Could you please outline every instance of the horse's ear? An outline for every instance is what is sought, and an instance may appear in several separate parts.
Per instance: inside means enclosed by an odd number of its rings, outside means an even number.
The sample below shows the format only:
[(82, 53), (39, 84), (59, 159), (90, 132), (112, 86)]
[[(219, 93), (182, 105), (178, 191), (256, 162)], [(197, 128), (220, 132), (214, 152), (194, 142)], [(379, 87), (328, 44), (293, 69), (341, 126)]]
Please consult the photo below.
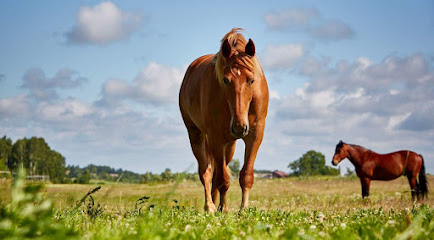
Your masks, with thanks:
[(245, 53), (252, 57), (255, 55), (255, 46), (252, 40), (250, 38), (248, 42), (246, 45), (245, 49)]
[(231, 47), (229, 42), (226, 38), (222, 44), (221, 49), (222, 54), (225, 58), (229, 58), (229, 57), (231, 53)]
[(343, 143), (343, 141), (341, 139), (339, 142), (339, 145), (342, 145)]

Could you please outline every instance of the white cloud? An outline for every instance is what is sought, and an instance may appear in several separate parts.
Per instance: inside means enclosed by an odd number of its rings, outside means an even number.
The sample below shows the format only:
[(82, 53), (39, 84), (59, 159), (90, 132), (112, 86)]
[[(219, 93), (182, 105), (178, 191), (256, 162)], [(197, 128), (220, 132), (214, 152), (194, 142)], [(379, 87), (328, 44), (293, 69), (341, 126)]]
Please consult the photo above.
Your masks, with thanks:
[[(125, 104), (112, 106), (93, 103), (87, 103), (73, 97), (52, 99), (42, 99), (35, 96), (31, 88), (27, 87), (28, 93), (7, 98), (0, 98), (0, 133), (5, 134), (15, 140), (22, 137), (40, 136), (45, 138), (52, 148), (57, 150), (65, 156), (68, 164), (76, 164), (85, 165), (91, 163), (125, 168), (138, 172), (152, 171), (160, 172), (169, 167), (175, 170), (185, 170), (187, 166), (194, 162), (194, 158), (188, 145), (188, 137), (179, 112), (172, 109), (163, 114), (161, 108), (136, 109), (129, 101)], [(168, 103), (175, 105), (183, 70), (164, 66), (157, 63), (153, 63), (141, 70), (132, 83), (113, 80), (107, 80), (105, 91), (113, 98), (134, 100), (139, 102), (154, 101), (158, 103)], [(37, 82), (44, 82), (52, 78), (42, 77)], [(157, 160), (164, 160), (165, 164), (153, 164)], [(41, 84), (47, 88), (53, 90), (51, 84)], [(42, 70), (35, 76), (46, 76)], [(139, 99), (138, 94), (148, 94)], [(23, 78), (23, 85), (27, 82), (28, 78)], [(152, 94), (149, 93), (150, 89), (154, 90)], [(45, 90), (41, 85), (40, 89)]]
[(269, 92), (269, 96), (271, 100), (275, 99), (279, 100), (280, 99), (280, 95), (278, 91), (276, 90), (271, 90), (270, 88)]
[[(425, 159), (434, 159), (434, 152), (431, 144), (434, 140), (434, 78), (433, 70), (425, 56), (416, 54), (402, 57), (389, 57), (378, 63), (364, 57), (330, 66), (328, 61), (311, 59), (319, 64), (315, 69), (304, 76), (308, 83), (292, 92), (284, 93), (271, 89), (265, 137), (259, 152), (255, 167), (260, 168), (286, 169), (288, 162), (296, 159), (308, 150), (314, 149), (325, 154), (329, 163), (336, 143), (341, 140), (361, 145), (381, 153), (402, 149), (410, 149), (424, 155)], [(189, 165), (197, 166), (188, 144), (188, 136), (176, 105), (178, 93), (184, 70), (155, 63), (151, 63), (139, 71), (136, 77), (130, 81), (111, 79), (106, 81), (103, 88), (103, 100), (111, 99), (125, 104), (111, 105), (88, 103), (72, 98), (59, 98), (55, 102), (35, 97), (30, 93), (9, 98), (0, 98), (0, 132), (16, 138), (27, 136), (44, 136), (53, 148), (64, 154), (70, 164), (85, 164), (92, 163), (121, 167), (140, 172), (153, 171), (159, 172), (168, 167), (174, 170), (183, 170)], [(242, 158), (243, 152), (238, 146), (235, 158)], [(297, 67), (302, 70), (307, 61), (301, 61)], [(144, 108), (137, 109), (132, 102), (143, 104)], [(427, 161), (427, 169), (434, 169), (432, 161)], [(390, 70), (390, 66), (400, 72), (400, 76)], [(157, 159), (165, 164), (154, 164)]]
[(71, 99), (63, 99), (55, 103), (43, 102), (39, 103), (35, 110), (37, 117), (43, 121), (54, 122), (61, 123), (74, 122), (87, 116), (94, 112), (91, 106), (75, 99), (69, 98)]
[(158, 105), (177, 102), (179, 89), (186, 69), (165, 66), (154, 62), (151, 62), (148, 66), (142, 69), (131, 83), (121, 80), (115, 80), (113, 79), (106, 82), (103, 87), (103, 97), (102, 101), (109, 104), (118, 103), (123, 100), (127, 100), (127, 99), (136, 101), (140, 103)]
[(264, 16), (264, 20), (270, 30), (303, 32), (316, 39), (329, 41), (331, 40), (336, 41), (338, 40), (352, 38), (355, 34), (354, 30), (347, 24), (341, 20), (337, 19), (331, 19), (323, 18), (316, 8), (295, 8), (281, 11), (277, 13), (273, 12), (268, 13)]
[(87, 81), (87, 79), (83, 77), (77, 76), (77, 72), (66, 68), (60, 70), (56, 73), (54, 77), (50, 78), (46, 77), (45, 72), (38, 68), (37, 68), (27, 70), (23, 77), (23, 84), (20, 86), (23, 88), (33, 89), (38, 88), (43, 88), (47, 89), (54, 88), (72, 88), (77, 87), (81, 85)]
[(329, 61), (329, 59), (327, 58), (317, 59), (315, 58), (310, 56), (306, 56), (304, 60), (304, 63), (301, 68), (300, 73), (304, 75), (314, 75), (319, 73), (328, 65)]
[(140, 14), (123, 11), (116, 6), (113, 2), (103, 2), (93, 7), (85, 6), (80, 9), (77, 14), (77, 25), (72, 28), (71, 30), (66, 33), (67, 41), (68, 43), (77, 44), (106, 44), (129, 38), (140, 27), (142, 20), (142, 15)]
[(126, 82), (122, 80), (114, 79), (110, 79), (104, 84), (103, 89), (104, 94), (108, 95), (112, 97), (119, 97), (128, 96), (130, 93), (131, 89), (127, 82)]
[(304, 47), (300, 44), (289, 44), (287, 45), (280, 45), (276, 46), (272, 45), (267, 47), (263, 56), (262, 63), (264, 67), (268, 67), (272, 69), (286, 69), (292, 66), (294, 63), (305, 55)]
[(27, 116), (27, 115), (31, 109), (31, 100), (25, 95), (18, 95), (14, 97), (4, 98), (0, 98), (0, 120), (1, 118), (5, 119), (9, 117), (17, 117), (19, 118)]
[(355, 35), (354, 31), (352, 30), (350, 26), (339, 20), (327, 20), (329, 21), (325, 21), (321, 24), (315, 28), (311, 34), (316, 38), (326, 40), (338, 40), (342, 39), (351, 38)]
[[(280, 92), (280, 98), (270, 101), (267, 130), (263, 144), (260, 151), (264, 151), (265, 159), (279, 159), (286, 164), (291, 160), (295, 160), (302, 154), (311, 149), (323, 152), (329, 162), (337, 142), (341, 139), (348, 142), (361, 145), (381, 153), (389, 152), (402, 149), (409, 149), (424, 155), (425, 159), (434, 158), (434, 152), (430, 145), (434, 140), (434, 73), (429, 61), (425, 56), (418, 54), (406, 56), (390, 56), (379, 62), (375, 62), (365, 57), (358, 58), (351, 62), (341, 62), (330, 67), (328, 61), (317, 60), (309, 56), (304, 57), (310, 61), (301, 61), (302, 65), (311, 62), (318, 63), (314, 71), (302, 71), (306, 66), (297, 66), (301, 75), (307, 79), (307, 83), (293, 92), (284, 94)], [(427, 161), (428, 169), (434, 169), (434, 163)]]
[(20, 88), (29, 89), (33, 97), (39, 99), (43, 99), (48, 100), (57, 98), (58, 96), (55, 90), (58, 89), (69, 89), (78, 87), (87, 82), (87, 79), (78, 75), (77, 72), (66, 68), (60, 70), (52, 77), (47, 77), (44, 71), (38, 68), (34, 68), (26, 71), (22, 79), (22, 84)]
[(406, 113), (394, 116), (390, 116), (387, 127), (386, 126), (387, 130), (391, 131), (404, 122), (411, 114), (410, 112)]
[(150, 100), (152, 102), (175, 102), (178, 98), (178, 93), (185, 71), (182, 69), (171, 67), (169, 67), (153, 62), (143, 69), (135, 79), (133, 85), (139, 89), (137, 98), (146, 101)]
[(283, 11), (277, 13), (268, 13), (263, 17), (266, 23), (269, 28), (278, 30), (285, 29), (289, 29), (300, 30), (308, 28), (311, 22), (315, 19), (319, 17), (319, 14), (317, 10), (313, 8), (309, 9), (301, 8), (295, 8)]

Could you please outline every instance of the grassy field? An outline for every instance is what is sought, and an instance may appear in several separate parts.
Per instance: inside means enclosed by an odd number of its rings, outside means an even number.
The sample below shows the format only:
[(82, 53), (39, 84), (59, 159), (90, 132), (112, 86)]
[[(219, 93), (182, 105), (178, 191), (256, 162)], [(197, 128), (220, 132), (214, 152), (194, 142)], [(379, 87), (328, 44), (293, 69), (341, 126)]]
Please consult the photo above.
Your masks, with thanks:
[[(434, 194), (430, 193), (427, 199), (414, 204), (411, 200), (408, 183), (404, 177), (388, 182), (372, 181), (371, 186), (371, 196), (367, 199), (361, 199), (359, 178), (320, 177), (300, 179), (296, 178), (267, 180), (257, 179), (251, 192), (250, 209), (238, 213), (241, 191), (237, 180), (233, 180), (228, 194), (229, 214), (208, 214), (203, 212), (203, 189), (200, 182), (184, 182), (152, 185), (126, 184), (102, 184), (100, 189), (91, 195), (95, 205), (92, 205), (88, 196), (82, 204), (76, 205), (97, 184), (83, 185), (45, 185), (38, 196), (31, 198), (24, 188), (20, 202), (12, 201), (10, 183), (6, 182), (1, 183), (0, 194), (3, 215), (12, 222), (12, 227), (0, 219), (0, 238), (23, 236), (22, 228), (26, 229), (26, 222), (35, 221), (36, 237), (49, 238), (106, 239), (140, 238), (145, 239), (271, 239), (293, 238), (300, 239), (428, 239), (434, 237)], [(46, 216), (48, 224), (54, 228), (40, 226), (40, 216)], [(30, 214), (25, 210), (30, 204), (34, 212)], [(434, 177), (428, 176), (429, 182), (434, 187)], [(15, 196), (19, 196), (18, 189), (14, 188)]]

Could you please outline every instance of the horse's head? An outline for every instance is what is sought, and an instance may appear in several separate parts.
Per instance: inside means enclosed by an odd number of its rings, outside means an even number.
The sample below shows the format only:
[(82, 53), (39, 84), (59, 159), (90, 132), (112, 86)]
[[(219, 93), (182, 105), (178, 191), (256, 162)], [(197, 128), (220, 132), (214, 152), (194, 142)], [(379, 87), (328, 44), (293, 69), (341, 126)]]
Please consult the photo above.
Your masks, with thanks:
[(243, 36), (235, 31), (234, 35), (226, 36), (222, 42), (221, 49), (218, 56), (216, 69), (219, 82), (228, 104), (231, 116), (230, 127), (230, 131), (233, 136), (237, 138), (241, 138), (247, 135), (249, 130), (249, 121), (248, 117), (250, 105), (255, 92), (259, 89), (259, 82), (263, 79), (257, 65), (259, 65), (255, 56), (255, 46), (251, 38), (247, 43)]
[(332, 160), (332, 164), (335, 166), (337, 166), (339, 163), (341, 161), (347, 157), (348, 156), (348, 152), (346, 144), (341, 141), (339, 141), (339, 142), (336, 146), (335, 153)]

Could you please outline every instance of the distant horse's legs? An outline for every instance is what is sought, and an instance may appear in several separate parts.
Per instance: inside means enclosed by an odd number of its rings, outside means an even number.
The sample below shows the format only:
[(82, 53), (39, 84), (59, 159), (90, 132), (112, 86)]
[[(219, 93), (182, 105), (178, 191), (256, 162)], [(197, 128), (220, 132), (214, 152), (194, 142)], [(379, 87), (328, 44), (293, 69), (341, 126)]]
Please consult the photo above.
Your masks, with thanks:
[(371, 179), (361, 176), (360, 178), (362, 189), (362, 198), (368, 197), (369, 196), (370, 180)]
[(419, 191), (417, 185), (417, 177), (416, 179), (417, 174), (415, 175), (413, 175), (410, 171), (407, 175), (408, 180), (410, 185), (412, 198), (413, 202), (414, 201), (416, 196), (417, 198), (418, 200), (419, 198)]
[(208, 146), (206, 137), (198, 128), (192, 127), (188, 129), (191, 146), (193, 152), (198, 162), (199, 168), (199, 176), (202, 183), (204, 187), (205, 195), (205, 204), (204, 209), (208, 212), (215, 212), (216, 208), (212, 200), (211, 191), (213, 174), (212, 165), (212, 156), (210, 152), (209, 146)]
[(254, 164), (257, 154), (258, 150), (263, 138), (263, 132), (264, 126), (258, 126), (256, 130), (251, 130), (252, 135), (249, 134), (244, 140), (245, 142), (245, 148), (244, 163), (241, 171), (240, 172), (240, 176), (239, 180), (242, 191), (242, 200), (240, 210), (248, 207), (249, 203), (249, 194), (253, 184), (254, 180)]

